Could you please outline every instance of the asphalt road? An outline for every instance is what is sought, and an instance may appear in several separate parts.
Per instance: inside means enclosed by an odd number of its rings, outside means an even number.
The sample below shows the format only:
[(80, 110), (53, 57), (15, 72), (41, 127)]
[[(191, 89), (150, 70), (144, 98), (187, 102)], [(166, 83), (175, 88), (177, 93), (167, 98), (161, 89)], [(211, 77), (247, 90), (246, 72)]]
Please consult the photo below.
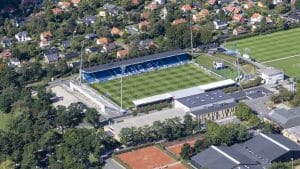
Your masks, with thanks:
[(124, 169), (126, 168), (122, 166), (112, 159), (110, 158), (105, 161), (106, 163), (103, 169)]

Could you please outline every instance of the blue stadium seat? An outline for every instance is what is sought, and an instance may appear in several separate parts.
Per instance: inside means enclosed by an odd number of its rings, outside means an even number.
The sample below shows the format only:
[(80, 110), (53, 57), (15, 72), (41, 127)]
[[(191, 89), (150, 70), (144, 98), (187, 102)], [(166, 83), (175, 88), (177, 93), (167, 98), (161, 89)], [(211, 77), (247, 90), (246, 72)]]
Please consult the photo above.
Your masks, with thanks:
[[(161, 59), (131, 65), (127, 65), (124, 71), (124, 76), (128, 76), (130, 75), (137, 74), (149, 71), (155, 69), (163, 68), (172, 66), (176, 65), (180, 65), (186, 63), (191, 59), (188, 55), (184, 54), (183, 55), (173, 56)], [(98, 81), (103, 82), (120, 77), (122, 73), (121, 68), (122, 67), (116, 67), (118, 68), (114, 68), (102, 71), (91, 73), (86, 73), (84, 74), (84, 78), (87, 83), (94, 83)]]

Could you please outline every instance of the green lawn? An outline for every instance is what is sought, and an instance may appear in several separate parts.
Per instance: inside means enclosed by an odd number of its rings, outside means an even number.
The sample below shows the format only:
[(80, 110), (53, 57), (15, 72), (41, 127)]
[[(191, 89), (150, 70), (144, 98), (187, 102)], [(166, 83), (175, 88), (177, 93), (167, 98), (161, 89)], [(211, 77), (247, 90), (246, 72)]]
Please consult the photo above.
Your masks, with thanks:
[(7, 131), (8, 127), (8, 124), (13, 115), (11, 113), (9, 114), (0, 113), (0, 130), (2, 130)]
[[(246, 48), (250, 49), (248, 53), (259, 62), (271, 61), (264, 64), (272, 66), (283, 69), (286, 73), (288, 75), (292, 77), (300, 78), (300, 71), (299, 67), (300, 63), (300, 28), (296, 28), (298, 29), (293, 29), (285, 31), (278, 32), (266, 35), (257, 36), (249, 38), (239, 40), (235, 41), (231, 41), (224, 45), (228, 48), (234, 49), (235, 43), (237, 47), (242, 53)], [(295, 57), (278, 61), (273, 61), (271, 60), (278, 59), (287, 57), (295, 55), (299, 55)]]
[[(231, 56), (221, 55), (219, 54), (210, 56), (206, 54), (201, 54), (197, 56), (196, 61), (198, 64), (209, 69), (214, 72), (226, 78), (227, 79), (231, 79), (235, 80), (238, 75), (237, 70), (237, 68), (233, 65), (235, 61), (235, 58)], [(213, 62), (216, 61), (221, 61), (225, 60), (228, 61), (223, 63), (228, 67), (224, 69), (218, 70), (214, 69), (213, 66)]]
[[(123, 79), (123, 103), (126, 108), (132, 107), (133, 105), (132, 100), (139, 99), (155, 95), (177, 90), (208, 83), (212, 82), (217, 81), (216, 77), (210, 76), (202, 71), (194, 65), (190, 64), (181, 66), (165, 69), (133, 76), (130, 76)], [(98, 91), (103, 94), (110, 96), (112, 100), (119, 104), (120, 104), (120, 79), (116, 79), (102, 83), (96, 83), (91, 86)]]

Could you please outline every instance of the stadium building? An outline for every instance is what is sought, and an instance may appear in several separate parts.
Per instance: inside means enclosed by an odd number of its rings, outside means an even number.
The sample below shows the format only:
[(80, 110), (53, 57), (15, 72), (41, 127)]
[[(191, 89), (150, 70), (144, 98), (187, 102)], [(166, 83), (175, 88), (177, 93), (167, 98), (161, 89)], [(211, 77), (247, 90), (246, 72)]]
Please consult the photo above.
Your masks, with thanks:
[(212, 120), (214, 121), (227, 118), (233, 116), (236, 109), (237, 104), (235, 98), (230, 95), (225, 93), (221, 90), (215, 90), (217, 91), (212, 91), (199, 94), (185, 97), (184, 98), (176, 99), (174, 102), (174, 107), (176, 108), (180, 108), (184, 110), (190, 114), (193, 118), (197, 120), (201, 123), (205, 123), (206, 120)]
[(212, 146), (204, 151), (196, 155), (191, 158), (191, 163), (194, 167), (199, 169), (204, 167), (211, 169), (263, 169), (267, 168), (274, 162), (286, 162), (300, 158), (300, 146), (281, 135), (277, 134), (263, 134), (261, 133), (253, 138), (241, 144), (235, 144), (230, 147), (220, 146)]
[(86, 68), (82, 70), (83, 78), (87, 83), (91, 84), (97, 82), (103, 82), (121, 77), (121, 75), (126, 76), (147, 72), (159, 69), (169, 68), (170, 67), (182, 65), (191, 62), (191, 56), (187, 54), (184, 50), (179, 49), (177, 50), (171, 51), (150, 55), (142, 57), (135, 58), (121, 61), (107, 64), (99, 65), (94, 67)]

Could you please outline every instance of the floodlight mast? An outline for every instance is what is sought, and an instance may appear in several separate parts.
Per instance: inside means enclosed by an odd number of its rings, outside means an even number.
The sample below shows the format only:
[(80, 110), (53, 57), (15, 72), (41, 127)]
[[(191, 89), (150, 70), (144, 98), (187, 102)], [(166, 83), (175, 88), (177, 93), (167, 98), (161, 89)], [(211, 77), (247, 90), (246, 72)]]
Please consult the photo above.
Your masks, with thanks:
[(80, 83), (82, 83), (82, 75), (83, 61), (83, 50), (85, 41), (83, 41), (82, 44), (81, 49), (80, 64), (79, 75)]
[(121, 67), (121, 76), (120, 85), (121, 83), (120, 91), (121, 89), (120, 93), (120, 97), (121, 101), (120, 99), (121, 103), (120, 112), (124, 111), (123, 110), (123, 74), (124, 76), (125, 67), (123, 64)]

